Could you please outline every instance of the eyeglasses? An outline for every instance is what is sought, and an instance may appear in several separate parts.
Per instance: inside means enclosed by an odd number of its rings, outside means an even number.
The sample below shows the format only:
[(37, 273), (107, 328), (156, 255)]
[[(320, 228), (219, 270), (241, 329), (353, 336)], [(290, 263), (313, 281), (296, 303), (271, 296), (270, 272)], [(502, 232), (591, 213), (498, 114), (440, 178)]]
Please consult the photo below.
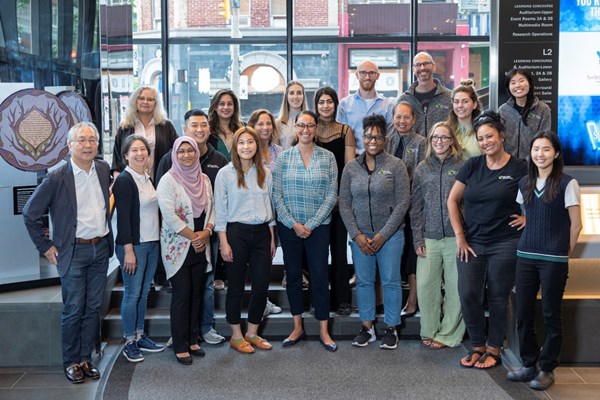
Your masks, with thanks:
[(374, 77), (379, 73), (376, 71), (358, 71), (358, 75), (363, 78), (368, 76), (372, 78)]
[(182, 155), (187, 154), (191, 155), (196, 153), (196, 150), (192, 148), (187, 148), (189, 149), (178, 149), (176, 152), (177, 155)]
[(295, 128), (300, 131), (301, 131), (307, 128), (310, 130), (312, 130), (316, 128), (317, 124), (313, 123), (303, 124), (305, 123), (297, 123), (299, 124), (295, 124)]
[(94, 145), (98, 144), (98, 139), (94, 138), (85, 138), (81, 137), (75, 140), (79, 145), (83, 146), (87, 143), (91, 144), (89, 145)]
[(373, 139), (377, 142), (381, 142), (385, 140), (385, 137), (380, 135), (373, 135), (367, 134), (362, 136), (366, 142), (369, 142), (373, 140)]
[(433, 135), (431, 138), (432, 142), (440, 141), (444, 143), (448, 142), (451, 138), (450, 136), (443, 136)]
[(147, 97), (138, 97), (137, 101), (144, 102), (146, 101), (150, 103), (155, 102), (156, 100), (155, 98)]
[(433, 62), (429, 61), (425, 62), (420, 62), (413, 64), (414, 68), (427, 67), (433, 64)]

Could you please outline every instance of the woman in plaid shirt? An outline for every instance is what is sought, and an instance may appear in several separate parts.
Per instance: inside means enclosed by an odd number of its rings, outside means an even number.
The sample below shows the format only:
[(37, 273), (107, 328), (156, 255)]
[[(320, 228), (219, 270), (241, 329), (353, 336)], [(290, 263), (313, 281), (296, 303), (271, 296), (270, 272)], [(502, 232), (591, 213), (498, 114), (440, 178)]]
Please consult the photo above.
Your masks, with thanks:
[(283, 346), (291, 346), (306, 338), (302, 323), (303, 302), (302, 279), (302, 253), (306, 250), (310, 276), (310, 288), (315, 311), (315, 317), (320, 323), (320, 338), (324, 348), (330, 351), (337, 351), (337, 346), (328, 333), (329, 306), (328, 265), (329, 228), (331, 213), (337, 199), (337, 165), (333, 153), (315, 145), (317, 126), (317, 115), (310, 111), (302, 111), (297, 117), (294, 127), (298, 144), (283, 152), (277, 159), (274, 173), (273, 202), (277, 212), (278, 232), (282, 248), (287, 279), (286, 290), (294, 323), (294, 330), (283, 342)]

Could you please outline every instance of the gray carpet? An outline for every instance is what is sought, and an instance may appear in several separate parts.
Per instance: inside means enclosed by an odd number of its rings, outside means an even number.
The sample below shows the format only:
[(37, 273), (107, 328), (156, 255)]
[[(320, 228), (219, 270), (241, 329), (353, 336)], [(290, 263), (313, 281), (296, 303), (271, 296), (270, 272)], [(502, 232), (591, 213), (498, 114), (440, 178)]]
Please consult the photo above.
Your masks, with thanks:
[(230, 350), (228, 345), (216, 346), (204, 345), (207, 355), (203, 358), (195, 358), (193, 366), (181, 366), (170, 349), (158, 354), (145, 354), (145, 362), (135, 364), (127, 362), (119, 351), (101, 398), (108, 400), (126, 399), (135, 400), (166, 399), (405, 399), (433, 399), (437, 400), (475, 398), (499, 400), (536, 398), (535, 394), (523, 384), (510, 383), (503, 378), (506, 371), (501, 366), (487, 371), (462, 368), (458, 361), (466, 352), (463, 347), (434, 351), (423, 348), (418, 341), (401, 341), (397, 350), (381, 350), (377, 341), (364, 348), (352, 347), (348, 340), (337, 342), (340, 347), (336, 353), (326, 352), (317, 341), (302, 342), (291, 348), (282, 348), (280, 342), (275, 343), (272, 351), (259, 351), (249, 356)]

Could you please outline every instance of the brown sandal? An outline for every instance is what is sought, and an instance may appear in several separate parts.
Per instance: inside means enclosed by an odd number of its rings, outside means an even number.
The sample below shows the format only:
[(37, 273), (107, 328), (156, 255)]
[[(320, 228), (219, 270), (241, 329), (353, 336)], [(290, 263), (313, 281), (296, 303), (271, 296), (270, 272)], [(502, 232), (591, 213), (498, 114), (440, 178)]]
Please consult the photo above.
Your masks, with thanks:
[(425, 338), (421, 340), (421, 344), (425, 347), (430, 348), (431, 344), (433, 341), (434, 340), (429, 338)]
[(429, 345), (429, 348), (435, 350), (439, 350), (444, 348), (447, 347), (445, 344), (435, 340), (432, 340)]

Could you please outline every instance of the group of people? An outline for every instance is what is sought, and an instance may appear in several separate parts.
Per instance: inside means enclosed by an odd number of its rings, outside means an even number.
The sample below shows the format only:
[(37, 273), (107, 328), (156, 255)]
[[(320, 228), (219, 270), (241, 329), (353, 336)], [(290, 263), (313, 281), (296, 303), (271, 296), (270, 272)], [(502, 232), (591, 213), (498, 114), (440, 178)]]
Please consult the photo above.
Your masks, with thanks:
[[(272, 259), (279, 244), (282, 249), (293, 329), (282, 345), (291, 347), (306, 338), (303, 325), (305, 269), (322, 345), (328, 351), (338, 350), (327, 326), (331, 310), (345, 316), (352, 312), (349, 267), (345, 252), (349, 236), (356, 279), (356, 300), (362, 328), (351, 343), (361, 348), (376, 340), (374, 322), (382, 307), (384, 328), (380, 348), (396, 349), (401, 315), (421, 312), (421, 338), (423, 346), (436, 350), (461, 344), (466, 329), (473, 349), (459, 363), (464, 367), (486, 369), (499, 365), (506, 330), (509, 293), (516, 284), (517, 320), (523, 369), (509, 373), (509, 380), (531, 381), (531, 388), (542, 389), (551, 385), (561, 346), (560, 302), (567, 278), (568, 260), (581, 228), (578, 183), (563, 172), (562, 152), (557, 135), (550, 131), (550, 109), (533, 95), (533, 82), (530, 73), (516, 68), (507, 74), (506, 87), (511, 99), (496, 112), (483, 112), (472, 81), (465, 81), (451, 92), (433, 77), (437, 65), (427, 52), (415, 55), (412, 67), (416, 80), (395, 104), (374, 89), (379, 73), (376, 63), (366, 60), (357, 67), (358, 91), (340, 100), (332, 87), (317, 90), (311, 112), (303, 85), (296, 81), (288, 83), (278, 119), (265, 108), (254, 111), (245, 125), (241, 119), (239, 99), (231, 90), (219, 90), (212, 99), (208, 115), (196, 108), (187, 112), (181, 138), (167, 118), (156, 89), (144, 85), (131, 94), (129, 106), (115, 140), (112, 168), (96, 159), (99, 134), (93, 124), (79, 123), (69, 131), (70, 162), (48, 174), (24, 208), (25, 222), (38, 249), (58, 267), (63, 289), (63, 362), (67, 378), (73, 382), (100, 377), (90, 358), (109, 255), (115, 243), (124, 283), (122, 314), (125, 358), (133, 362), (143, 361), (143, 353), (164, 350), (143, 332), (147, 298), (158, 269), (172, 285), (171, 320), (172, 346), (178, 363), (192, 365), (193, 356), (205, 356), (198, 337), (215, 344), (226, 341), (214, 328), (214, 280), (221, 264), (227, 277), (226, 318), (231, 328), (230, 347), (242, 353), (273, 349), (272, 344), (257, 334), (267, 308)], [(541, 283), (546, 336), (541, 352), (535, 334), (533, 313), (537, 290)], [(111, 173), (117, 216), (117, 236), (113, 244), (108, 199)], [(247, 275), (252, 283), (245, 334), (241, 322), (241, 304)], [(55, 229), (52, 239), (43, 235), (42, 215), (49, 207)], [(402, 297), (402, 274), (410, 287), (405, 304)], [(489, 309), (489, 328), (485, 327), (484, 298)]]

